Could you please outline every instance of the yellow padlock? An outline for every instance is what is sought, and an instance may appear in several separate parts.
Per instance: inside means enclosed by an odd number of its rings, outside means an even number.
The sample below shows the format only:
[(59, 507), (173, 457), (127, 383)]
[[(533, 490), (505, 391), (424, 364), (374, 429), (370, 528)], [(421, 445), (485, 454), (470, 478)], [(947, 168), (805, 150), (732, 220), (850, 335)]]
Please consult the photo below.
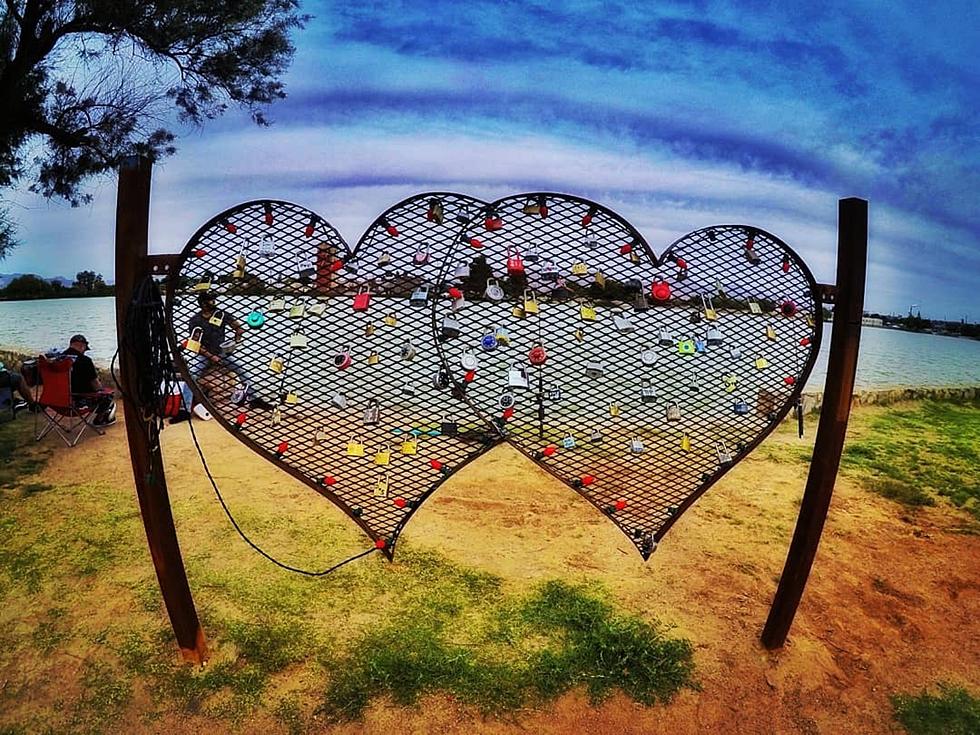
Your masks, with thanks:
[(684, 434), (681, 439), (680, 444), (682, 451), (691, 451), (691, 440), (688, 434)]
[(757, 302), (753, 300), (749, 300), (748, 304), (751, 314), (762, 314), (762, 310), (760, 306)]
[(390, 313), (383, 318), (384, 325), (392, 327), (397, 326), (397, 319), (395, 315)]
[(375, 351), (373, 351), (368, 355), (367, 362), (370, 365), (377, 365), (380, 361), (380, 355)]
[(512, 315), (514, 318), (521, 319), (525, 318), (526, 312), (524, 308), (519, 305), (515, 305), (512, 309)]
[(275, 356), (270, 360), (269, 367), (270, 370), (275, 373), (282, 373), (284, 369), (284, 363), (283, 359), (279, 356)]
[(763, 357), (757, 357), (755, 361), (755, 367), (760, 370), (767, 368), (769, 364), (767, 359)]
[(390, 446), (386, 443), (383, 448), (376, 453), (374, 461), (375, 464), (381, 466), (388, 466), (390, 463), (391, 455)]
[(301, 319), (305, 316), (306, 308), (304, 302), (298, 302), (293, 304), (292, 304), (289, 310), (289, 318), (296, 319)]
[(191, 288), (192, 291), (206, 291), (210, 290), (212, 284), (210, 275), (205, 275), (193, 286)]
[(401, 446), (401, 453), (405, 455), (417, 455), (418, 441), (415, 437), (404, 441)]
[(539, 314), (539, 305), (535, 295), (532, 291), (525, 290), (523, 299), (524, 305), (523, 309), (526, 314)]
[(587, 275), (588, 271), (587, 265), (581, 262), (578, 262), (572, 265), (571, 272), (574, 275)]
[(589, 302), (583, 302), (580, 307), (580, 315), (583, 320), (588, 321), (595, 321), (597, 318), (597, 313), (594, 305)]
[(352, 457), (363, 457), (365, 454), (364, 446), (361, 442), (356, 442), (352, 436), (348, 442), (346, 448), (346, 455)]
[(222, 326), (224, 322), (225, 314), (223, 310), (216, 310), (209, 319), (210, 324), (218, 327)]
[(386, 472), (382, 477), (377, 480), (375, 484), (374, 497), (381, 498), (387, 498), (389, 487), (389, 476)]
[(290, 391), (286, 393), (284, 402), (289, 405), (295, 405), (299, 403), (298, 394), (294, 391)]
[(203, 329), (200, 327), (195, 327), (192, 331), (186, 342), (186, 349), (193, 353), (199, 353), (201, 349), (201, 341), (203, 334)]
[(615, 417), (620, 416), (621, 411), (618, 403), (613, 402), (609, 404), (608, 408), (610, 416)]
[(584, 334), (583, 330), (579, 328), (575, 330), (574, 335), (575, 340), (579, 342), (584, 342)]
[(606, 283), (606, 279), (604, 275), (599, 270), (594, 275), (594, 279), (596, 284), (603, 288), (605, 288)]
[(364, 336), (371, 337), (375, 332), (375, 326), (373, 322), (368, 322), (364, 328)]
[(775, 330), (771, 324), (766, 326), (766, 336), (768, 340), (773, 341), (777, 341), (777, 336)]

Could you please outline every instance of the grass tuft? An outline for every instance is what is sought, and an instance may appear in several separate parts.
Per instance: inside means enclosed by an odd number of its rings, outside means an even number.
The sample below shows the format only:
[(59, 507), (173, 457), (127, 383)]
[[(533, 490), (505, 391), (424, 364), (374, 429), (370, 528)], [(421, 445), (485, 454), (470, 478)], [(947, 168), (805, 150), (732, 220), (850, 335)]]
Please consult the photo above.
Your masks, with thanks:
[(899, 694), (892, 697), (895, 717), (910, 735), (975, 735), (980, 732), (980, 699), (973, 696), (964, 689), (947, 684), (939, 684), (939, 694), (931, 694), (925, 691), (917, 695)]

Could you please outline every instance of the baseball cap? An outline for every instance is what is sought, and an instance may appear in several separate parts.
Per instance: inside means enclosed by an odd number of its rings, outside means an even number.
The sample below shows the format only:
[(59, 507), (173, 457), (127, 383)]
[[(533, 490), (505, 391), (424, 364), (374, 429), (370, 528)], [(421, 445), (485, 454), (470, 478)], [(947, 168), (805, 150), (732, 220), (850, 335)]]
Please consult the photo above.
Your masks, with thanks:
[(84, 335), (80, 334), (75, 334), (70, 338), (69, 343), (76, 342), (81, 342), (85, 344), (88, 349), (88, 342)]

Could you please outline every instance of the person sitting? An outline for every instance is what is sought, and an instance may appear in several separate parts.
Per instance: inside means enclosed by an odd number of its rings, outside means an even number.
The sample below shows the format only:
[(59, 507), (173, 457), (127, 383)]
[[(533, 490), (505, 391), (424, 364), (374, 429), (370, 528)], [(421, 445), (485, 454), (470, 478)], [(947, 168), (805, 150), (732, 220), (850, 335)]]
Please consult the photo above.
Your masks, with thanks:
[[(6, 370), (4, 364), (0, 361), (0, 391), (7, 392), (3, 389), (9, 390), (11, 403), (9, 407), (15, 417), (21, 410), (34, 407), (34, 402), (33, 397), (28, 390), (24, 382), (19, 374), (10, 372)], [(13, 401), (14, 394), (19, 394), (22, 400), (15, 403)]]
[[(188, 371), (192, 379), (197, 382), (210, 365), (221, 365), (233, 372), (241, 383), (241, 389), (232, 394), (232, 402), (236, 405), (247, 405), (253, 409), (264, 410), (271, 410), (273, 406), (256, 395), (250, 378), (244, 366), (235, 359), (232, 352), (243, 336), (244, 330), (240, 321), (224, 311), (220, 312), (220, 324), (211, 323), (212, 316), (219, 314), (214, 296), (205, 292), (198, 295), (199, 312), (190, 318), (188, 325), (191, 335), (200, 330), (200, 350), (186, 360)], [(183, 398), (182, 411), (189, 412), (193, 402), (193, 393), (188, 385), (182, 384), (181, 390)], [(226, 341), (226, 326), (231, 328), (234, 334), (234, 341)], [(179, 420), (183, 420), (189, 417), (189, 413), (182, 413)]]
[(103, 427), (116, 423), (116, 406), (112, 389), (104, 387), (99, 378), (94, 363), (85, 353), (90, 349), (87, 339), (82, 334), (74, 334), (69, 341), (69, 347), (61, 354), (75, 358), (71, 373), (71, 389), (77, 404), (90, 407), (94, 410), (93, 425)]

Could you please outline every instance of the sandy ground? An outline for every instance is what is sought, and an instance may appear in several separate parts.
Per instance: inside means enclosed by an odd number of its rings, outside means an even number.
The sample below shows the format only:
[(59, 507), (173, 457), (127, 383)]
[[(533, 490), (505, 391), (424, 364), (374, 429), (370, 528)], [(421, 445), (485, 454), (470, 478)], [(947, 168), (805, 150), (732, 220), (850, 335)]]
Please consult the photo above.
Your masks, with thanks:
[[(403, 538), (440, 551), (463, 563), (525, 584), (554, 577), (599, 579), (612, 589), (624, 607), (676, 625), (676, 632), (694, 641), (700, 692), (684, 692), (668, 707), (643, 708), (620, 696), (594, 709), (581, 694), (568, 694), (546, 709), (503, 720), (485, 720), (441, 697), (430, 698), (416, 711), (376, 703), (363, 721), (330, 729), (336, 733), (895, 733), (888, 696), (949, 680), (976, 689), (980, 684), (980, 537), (959, 532), (965, 517), (945, 507), (912, 512), (867, 492), (845, 477), (839, 481), (815, 567), (788, 644), (778, 652), (765, 651), (757, 641), (785, 556), (805, 478), (806, 464), (751, 457), (737, 467), (677, 523), (648, 563), (643, 562), (627, 540), (584, 501), (507, 447), (500, 447), (461, 471), (439, 490), (408, 525)], [(334, 513), (326, 501), (246, 450), (214, 423), (195, 423), (214, 472), (224, 487), (237, 487), (238, 498), (291, 524), (307, 512)], [(187, 431), (175, 428), (163, 434), (170, 489), (184, 553), (195, 554), (206, 531), (181, 514), (182, 499), (209, 491)], [(79, 466), (86, 466), (86, 480), (120, 483), (131, 475), (121, 422), (102, 440), (85, 440), (74, 452), (58, 451), (43, 474), (48, 482), (68, 481)], [(153, 732), (198, 732), (201, 722), (156, 722)], [(799, 440), (785, 426), (762, 447)], [(273, 723), (265, 718), (243, 726), (243, 732), (268, 732)]]

